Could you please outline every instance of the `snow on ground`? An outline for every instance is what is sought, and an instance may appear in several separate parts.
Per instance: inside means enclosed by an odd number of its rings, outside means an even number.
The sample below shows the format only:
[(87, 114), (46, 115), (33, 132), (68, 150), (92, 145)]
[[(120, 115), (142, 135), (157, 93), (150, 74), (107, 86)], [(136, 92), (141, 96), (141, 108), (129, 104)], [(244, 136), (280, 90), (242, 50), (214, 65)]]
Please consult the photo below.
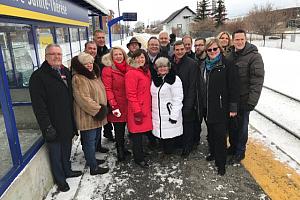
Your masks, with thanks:
[(299, 90), (300, 80), (299, 76), (300, 74), (300, 69), (298, 60), (300, 57), (300, 51), (293, 51), (271, 48), (263, 47), (259, 47), (259, 51), (262, 55), (264, 61), (265, 67), (265, 76), (264, 85), (288, 95), (300, 100), (300, 88)]

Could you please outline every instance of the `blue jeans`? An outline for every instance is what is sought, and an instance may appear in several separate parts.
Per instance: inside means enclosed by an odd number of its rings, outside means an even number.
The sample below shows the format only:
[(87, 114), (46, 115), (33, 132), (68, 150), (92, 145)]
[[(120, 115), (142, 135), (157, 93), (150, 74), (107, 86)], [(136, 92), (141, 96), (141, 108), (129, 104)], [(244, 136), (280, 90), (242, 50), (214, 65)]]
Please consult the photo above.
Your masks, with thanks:
[(86, 130), (84, 131), (80, 131), (82, 147), (87, 164), (90, 166), (90, 169), (94, 169), (98, 166), (97, 165), (95, 154), (96, 144), (96, 139), (98, 135), (97, 132), (99, 128), (95, 128), (97, 129)]
[(238, 127), (235, 134), (237, 134), (238, 138), (237, 136), (236, 155), (240, 155), (245, 153), (246, 149), (246, 145), (248, 140), (248, 131), (249, 117), (250, 111), (248, 111), (240, 110), (238, 114)]

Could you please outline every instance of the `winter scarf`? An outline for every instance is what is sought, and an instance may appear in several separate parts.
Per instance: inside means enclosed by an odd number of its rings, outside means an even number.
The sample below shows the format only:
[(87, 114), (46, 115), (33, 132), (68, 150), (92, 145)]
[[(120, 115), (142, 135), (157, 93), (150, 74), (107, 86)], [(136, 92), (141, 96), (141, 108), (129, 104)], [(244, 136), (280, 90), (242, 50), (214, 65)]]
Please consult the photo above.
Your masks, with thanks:
[(205, 66), (207, 70), (207, 71), (211, 71), (215, 66), (217, 62), (218, 63), (221, 59), (221, 53), (219, 53), (219, 55), (213, 59), (211, 61), (208, 56), (205, 60)]
[(126, 72), (126, 63), (124, 60), (122, 63), (118, 63), (114, 61), (113, 60), (115, 67), (116, 65), (116, 68), (122, 72), (124, 75)]

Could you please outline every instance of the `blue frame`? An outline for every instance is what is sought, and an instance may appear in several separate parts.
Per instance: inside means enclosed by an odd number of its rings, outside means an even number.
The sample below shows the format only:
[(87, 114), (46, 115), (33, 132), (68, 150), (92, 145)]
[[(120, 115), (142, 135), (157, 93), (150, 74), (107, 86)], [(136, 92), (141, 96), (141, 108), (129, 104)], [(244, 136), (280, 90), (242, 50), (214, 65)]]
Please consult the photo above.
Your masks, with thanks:
[(18, 135), (18, 131), (16, 127), (16, 123), (14, 113), (12, 109), (13, 105), (18, 106), (27, 106), (32, 103), (26, 102), (20, 102), (12, 103), (6, 74), (5, 69), (1, 46), (0, 47), (0, 99), (6, 130), (10, 150), (13, 163), (13, 166), (7, 173), (4, 177), (0, 179), (0, 196), (1, 196), (17, 176), (22, 171), (44, 143), (44, 139), (41, 137), (37, 139), (37, 140), (26, 153), (22, 157), (22, 153)]

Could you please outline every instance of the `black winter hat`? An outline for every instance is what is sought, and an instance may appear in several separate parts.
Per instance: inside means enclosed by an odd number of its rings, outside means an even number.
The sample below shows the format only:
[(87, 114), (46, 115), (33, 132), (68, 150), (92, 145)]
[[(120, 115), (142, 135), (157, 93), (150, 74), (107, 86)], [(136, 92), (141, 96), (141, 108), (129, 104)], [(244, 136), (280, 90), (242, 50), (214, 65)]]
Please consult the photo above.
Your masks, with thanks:
[(127, 45), (127, 47), (128, 49), (129, 45), (133, 43), (137, 43), (139, 46), (140, 49), (141, 47), (141, 43), (134, 37), (132, 37)]

